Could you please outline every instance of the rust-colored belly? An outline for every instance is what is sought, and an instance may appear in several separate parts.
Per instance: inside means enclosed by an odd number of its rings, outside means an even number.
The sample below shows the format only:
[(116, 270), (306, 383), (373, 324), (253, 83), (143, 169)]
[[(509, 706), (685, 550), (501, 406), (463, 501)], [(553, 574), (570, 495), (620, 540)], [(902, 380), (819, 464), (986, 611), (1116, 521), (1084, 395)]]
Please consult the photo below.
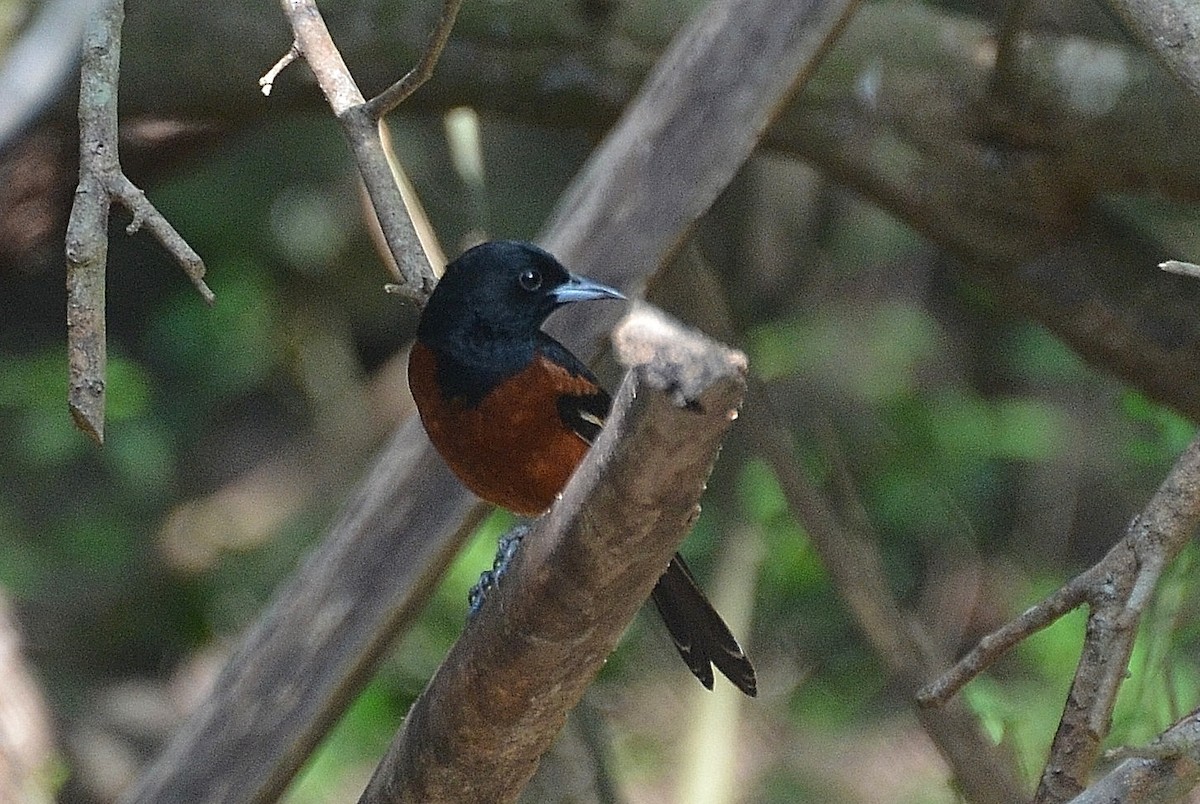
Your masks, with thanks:
[(420, 343), (414, 345), (409, 360), (410, 388), (431, 442), (464, 484), (481, 498), (524, 516), (538, 515), (550, 506), (590, 447), (582, 438), (563, 423), (556, 400), (564, 393), (588, 394), (594, 390), (589, 382), (539, 356), (527, 369), (499, 384), (473, 408), (458, 400), (446, 400), (438, 387), (436, 355)]

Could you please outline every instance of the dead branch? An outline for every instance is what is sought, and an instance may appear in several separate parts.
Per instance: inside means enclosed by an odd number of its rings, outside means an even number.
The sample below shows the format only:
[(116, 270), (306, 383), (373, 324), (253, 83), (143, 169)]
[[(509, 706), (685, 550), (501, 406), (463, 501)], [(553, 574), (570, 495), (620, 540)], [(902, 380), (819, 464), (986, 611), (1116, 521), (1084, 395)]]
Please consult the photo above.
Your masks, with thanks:
[(294, 50), (304, 57), (341, 126), (351, 149), (391, 256), (398, 271), (396, 292), (422, 305), (436, 282), (436, 276), (422, 248), (417, 232), (389, 163), (379, 130), (380, 117), (406, 98), (428, 78), (449, 36), (461, 0), (447, 0), (438, 23), (416, 67), (368, 104), (335, 45), (314, 0), (281, 0), (282, 8), (292, 27), (295, 39), (287, 53), (259, 82), (264, 88), (270, 86), (278, 72), (291, 61), (290, 56)]
[(1200, 782), (1200, 710), (1192, 712), (1169, 728), (1153, 743), (1143, 748), (1122, 751), (1128, 756), (1072, 800), (1069, 804), (1110, 804), (1114, 802), (1137, 802), (1141, 804), (1163, 804), (1180, 801)]
[[(417, 612), (464, 536), (461, 524), (469, 512), (480, 510), (452, 477), (428, 444), (415, 417), (407, 419), (326, 538), (246, 636), (209, 697), (125, 799), (132, 802), (171, 801), (185, 795), (196, 801), (272, 801), (368, 678), (377, 658)], [(601, 146), (607, 171), (595, 165), (579, 174), (543, 239), (571, 269), (629, 289), (658, 268), (692, 222), (672, 212), (681, 203), (692, 209), (705, 209), (755, 144), (742, 133), (767, 116), (795, 86), (778, 76), (784, 65), (806, 75), (855, 3), (851, 0), (806, 4), (776, 0), (711, 4), (695, 23), (710, 30), (691, 53), (675, 53), (656, 69), (676, 82), (678, 92), (696, 94), (705, 86), (702, 105), (691, 109), (671, 101), (663, 112), (664, 79), (659, 79), (659, 97), (637, 101), (611, 136), (621, 147)], [(562, 340), (581, 353), (611, 326), (611, 320), (586, 316), (586, 309), (572, 313), (573, 331)], [(712, 84), (717, 63), (735, 71), (738, 80)], [(736, 136), (740, 150), (722, 146)], [(331, 624), (314, 633), (312, 623)], [(686, 144), (669, 152), (666, 143)], [(683, 70), (681, 58), (696, 71)], [(663, 155), (647, 161), (646, 152)]]
[(968, 681), (991, 664), (1010, 647), (1084, 601), (1090, 609), (1082, 653), (1035, 800), (1048, 804), (1067, 801), (1084, 791), (1109, 728), (1115, 699), (1126, 673), (1139, 622), (1163, 569), (1180, 553), (1200, 521), (1200, 437), (1185, 450), (1142, 512), (1132, 520), (1124, 536), (1103, 559), (1050, 597), (984, 640), (941, 678), (920, 693), (919, 700), (926, 706), (940, 706)]
[(1200, 25), (1200, 7), (1188, 0), (1107, 0), (1108, 5), (1147, 48), (1151, 50), (1190, 91), (1195, 97), (1200, 98), (1200, 46), (1196, 43)]
[(208, 304), (215, 298), (203, 280), (205, 269), (200, 258), (132, 182), (125, 177), (119, 162), (117, 105), (121, 28), (124, 18), (123, 0), (105, 0), (90, 18), (83, 39), (79, 109), (80, 143), (79, 182), (66, 233), (67, 287), (67, 324), (69, 367), (68, 406), (77, 426), (99, 444), (103, 442), (106, 377), (105, 283), (109, 209), (117, 201), (131, 212), (133, 219), (127, 231), (132, 234), (144, 224), (179, 263)]
[(409, 712), (405, 723), (360, 801), (364, 803), (440, 801), (515, 801), (574, 707), (644, 601), (697, 516), (699, 500), (724, 435), (734, 419), (744, 391), (746, 358), (642, 305), (613, 332), (619, 358), (630, 369), (602, 434), (556, 505), (533, 526), (510, 569)]

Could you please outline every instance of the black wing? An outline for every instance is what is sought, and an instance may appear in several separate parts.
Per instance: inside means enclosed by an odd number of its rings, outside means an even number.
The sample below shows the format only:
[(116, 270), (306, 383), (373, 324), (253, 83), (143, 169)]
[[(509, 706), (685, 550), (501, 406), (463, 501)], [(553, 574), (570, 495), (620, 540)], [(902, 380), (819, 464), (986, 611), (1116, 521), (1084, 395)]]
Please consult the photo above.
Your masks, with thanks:
[(557, 401), (558, 414), (567, 426), (589, 444), (595, 442), (611, 408), (611, 397), (600, 385), (593, 373), (573, 354), (554, 339), (545, 335), (539, 346), (539, 350), (551, 360), (574, 374), (587, 380), (595, 389), (595, 393), (561, 396)]

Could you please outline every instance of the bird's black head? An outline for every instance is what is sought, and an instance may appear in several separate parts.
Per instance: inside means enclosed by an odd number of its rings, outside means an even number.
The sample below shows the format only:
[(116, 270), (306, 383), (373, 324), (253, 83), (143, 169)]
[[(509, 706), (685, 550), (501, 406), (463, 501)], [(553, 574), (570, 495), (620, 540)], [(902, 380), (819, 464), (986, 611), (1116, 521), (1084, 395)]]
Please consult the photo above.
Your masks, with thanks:
[(458, 352), (506, 344), (512, 347), (528, 342), (531, 348), (542, 323), (556, 308), (572, 302), (604, 298), (623, 299), (623, 295), (614, 289), (570, 273), (551, 255), (533, 244), (517, 241), (491, 241), (470, 249), (449, 264), (422, 312), (417, 337), (427, 345)]

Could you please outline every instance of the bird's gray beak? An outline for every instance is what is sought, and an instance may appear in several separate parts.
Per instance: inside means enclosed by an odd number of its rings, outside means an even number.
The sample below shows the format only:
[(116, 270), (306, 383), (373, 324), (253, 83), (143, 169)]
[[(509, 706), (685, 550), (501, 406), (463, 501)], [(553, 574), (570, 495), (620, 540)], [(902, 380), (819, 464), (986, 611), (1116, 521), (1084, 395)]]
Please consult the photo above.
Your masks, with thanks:
[(589, 279), (572, 274), (567, 282), (552, 291), (550, 295), (558, 305), (582, 301), (602, 299), (608, 298), (622, 300), (626, 298), (623, 294), (611, 287)]

